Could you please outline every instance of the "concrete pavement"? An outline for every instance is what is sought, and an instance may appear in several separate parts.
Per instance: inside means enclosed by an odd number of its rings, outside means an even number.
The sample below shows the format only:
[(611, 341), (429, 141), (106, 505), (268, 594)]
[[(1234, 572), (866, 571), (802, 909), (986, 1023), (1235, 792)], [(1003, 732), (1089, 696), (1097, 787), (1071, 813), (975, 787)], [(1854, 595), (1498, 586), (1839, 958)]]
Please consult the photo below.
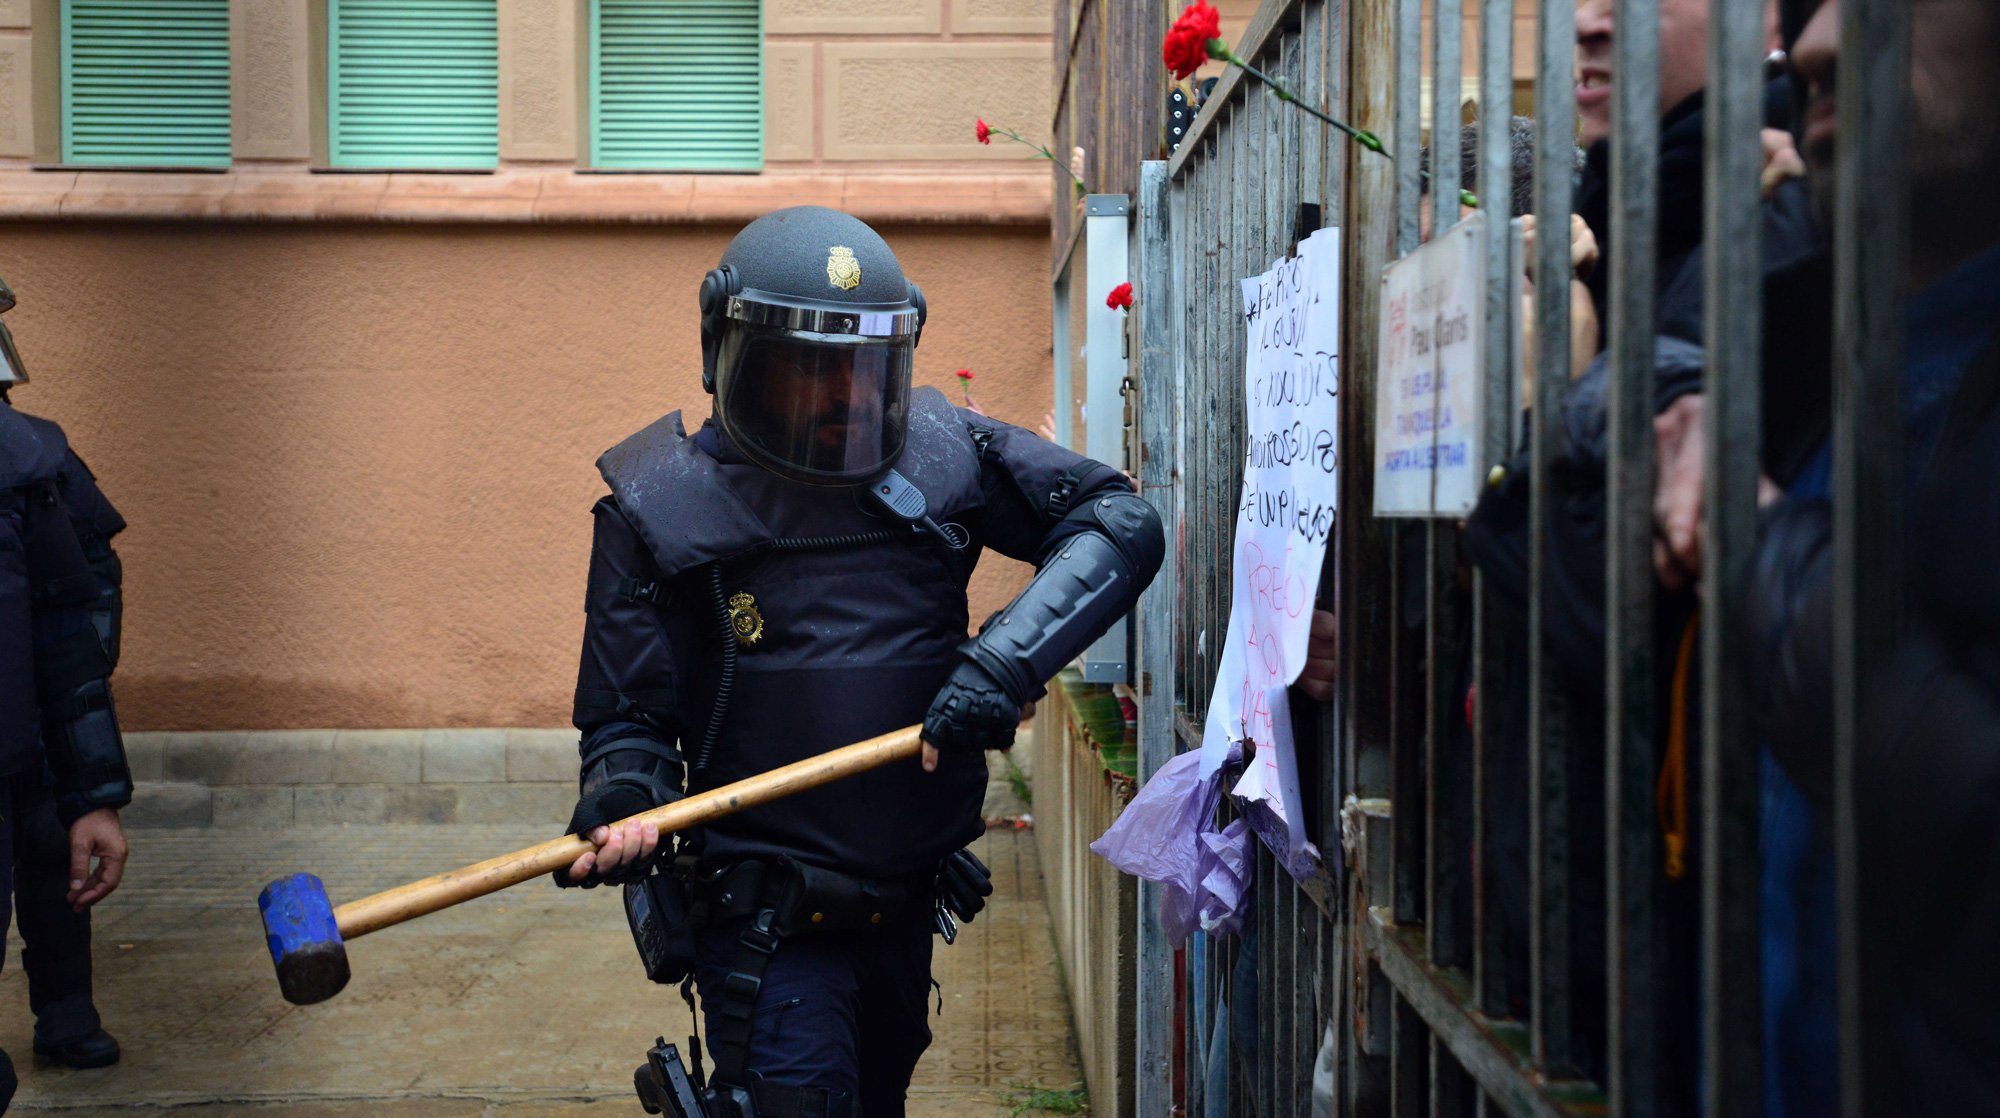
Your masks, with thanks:
[[(260, 830), (134, 830), (127, 884), (98, 910), (95, 939), (100, 1010), (127, 1054), (114, 1068), (78, 1072), (30, 1056), (30, 1021), (16, 935), (0, 983), (0, 1040), (22, 1075), (15, 1112), (61, 1111), (68, 1115), (259, 1115), (502, 1118), (640, 1115), (630, 1077), (655, 1035), (684, 1038), (690, 1018), (675, 991), (644, 982), (614, 890), (566, 891), (532, 883), (356, 941), (348, 950), (355, 977), (345, 992), (323, 1005), (295, 1008), (279, 998), (254, 902), (265, 880), (301, 869), (321, 875), (335, 903), (547, 838), (545, 827), (369, 824)], [(944, 1002), (934, 1045), (918, 1069), (911, 1095), (910, 1118), (1011, 1114), (1008, 1098), (1021, 1084), (1066, 1089), (1080, 1079), (1053, 953), (1031, 833), (996, 830), (976, 848), (996, 872), (994, 903), (949, 949), (938, 943), (934, 966)]]

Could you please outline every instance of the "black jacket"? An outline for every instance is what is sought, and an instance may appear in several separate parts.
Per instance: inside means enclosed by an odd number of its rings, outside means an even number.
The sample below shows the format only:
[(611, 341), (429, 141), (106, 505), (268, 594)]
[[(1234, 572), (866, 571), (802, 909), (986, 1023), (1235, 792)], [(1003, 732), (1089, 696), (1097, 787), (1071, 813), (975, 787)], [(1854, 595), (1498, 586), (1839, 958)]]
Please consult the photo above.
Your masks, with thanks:
[[(1855, 776), (1862, 904), (1862, 966), (1887, 996), (1870, 1007), (1871, 1042), (1894, 1053), (1899, 1114), (2000, 1113), (2000, 970), (1992, 962), (2000, 936), (2000, 338), (1996, 342), (1964, 375), (1939, 445), (1916, 485), (1905, 550), (1909, 634), (1876, 679), (1865, 680)], [(1772, 508), (1761, 530), (1755, 624), (1761, 642), (1760, 729), (1787, 773), (1831, 818), (1834, 630), (1832, 508), (1825, 499), (1787, 499)]]
[[(1824, 372), (1830, 362), (1831, 263), (1825, 236), (1816, 222), (1806, 185), (1795, 181), (1783, 184), (1761, 210), (1763, 229), (1761, 266), (1766, 324), (1762, 379), (1765, 472), (1782, 481), (1792, 475), (1827, 435), (1831, 393)], [(1655, 325), (1656, 333), (1700, 346), (1704, 343), (1704, 95), (1698, 92), (1678, 105), (1661, 120), (1656, 237)], [(1576, 193), (1576, 212), (1589, 223), (1600, 244), (1601, 263), (1586, 280), (1607, 339), (1609, 327), (1608, 289), (1617, 247), (1611, 238), (1609, 140), (1592, 145)], [(1765, 91), (1765, 122), (1768, 127), (1788, 128), (1796, 94), (1789, 78), (1771, 80)], [(1699, 377), (1681, 390), (1699, 391)], [(1660, 409), (1672, 402), (1669, 396), (1656, 401)]]
[[(110, 541), (125, 525), (56, 424), (0, 404), (0, 559), (0, 773), (35, 771), (46, 765), (54, 784), (56, 815), (65, 825), (91, 810), (130, 803), (132, 783), (110, 688), (121, 605), (118, 559)], [(26, 623), (23, 627), (20, 593), (26, 587)], [(30, 661), (25, 669), (19, 666), (24, 650)]]
[(19, 772), (40, 763), (40, 710), (36, 693), (31, 576), (27, 550), (30, 524), (40, 490), (54, 483), (64, 461), (59, 448), (50, 446), (27, 417), (0, 401), (0, 774)]

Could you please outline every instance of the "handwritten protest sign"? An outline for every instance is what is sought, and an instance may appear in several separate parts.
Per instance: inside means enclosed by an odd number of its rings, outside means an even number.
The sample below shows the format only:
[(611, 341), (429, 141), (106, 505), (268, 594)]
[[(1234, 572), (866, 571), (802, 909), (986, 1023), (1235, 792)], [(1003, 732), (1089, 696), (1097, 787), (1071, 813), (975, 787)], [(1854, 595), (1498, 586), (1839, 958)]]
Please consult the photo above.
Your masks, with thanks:
[(1485, 301), (1483, 277), (1485, 214), (1475, 214), (1384, 270), (1376, 425), (1375, 515), (1382, 516), (1463, 516), (1471, 511), (1485, 473), (1478, 453), (1482, 398), (1480, 383)]
[(1301, 244), (1297, 257), (1277, 262), (1263, 275), (1241, 281), (1247, 343), (1244, 375), (1247, 421), (1244, 477), (1235, 525), (1231, 611), (1217, 679), (1205, 723), (1202, 774), (1219, 769), (1232, 741), (1254, 741), (1255, 761), (1235, 790), (1251, 825), (1296, 876), (1312, 874), (1318, 856), (1302, 830), (1302, 805), (1286, 692), (1304, 665), (1310, 618), (1325, 550), (1335, 524), (1338, 459), (1338, 321), (1340, 260), (1337, 230), (1322, 230)]

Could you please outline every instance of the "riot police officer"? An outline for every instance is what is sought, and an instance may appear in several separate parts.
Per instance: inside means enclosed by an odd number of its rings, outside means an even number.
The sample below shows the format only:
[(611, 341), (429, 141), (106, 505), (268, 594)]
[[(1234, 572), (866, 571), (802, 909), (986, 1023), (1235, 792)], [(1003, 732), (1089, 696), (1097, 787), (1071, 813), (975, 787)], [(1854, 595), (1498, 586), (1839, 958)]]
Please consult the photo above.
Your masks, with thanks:
[[(612, 493), (598, 502), (574, 720), (582, 733), (581, 796), (570, 827), (599, 846), (557, 876), (558, 884), (622, 883), (652, 977), (672, 981), (689, 972), (700, 991), (713, 1067), (713, 1114), (899, 1117), (913, 1067), (931, 1039), (926, 1017), (932, 930), (948, 931), (939, 904), (969, 916), (991, 885), (964, 847), (981, 834), (986, 750), (1010, 747), (1024, 705), (1042, 695), (1045, 682), (1132, 606), (1159, 566), (1165, 544), (1159, 519), (1118, 470), (952, 404), (936, 389), (911, 390), (912, 361), (927, 313), (924, 298), (882, 238), (859, 219), (821, 207), (797, 207), (762, 216), (739, 233), (699, 290), (704, 386), (714, 397), (713, 416), (690, 435), (674, 412), (609, 450), (597, 464)], [(728, 817), (681, 839), (677, 858), (653, 830), (605, 825), (663, 802), (922, 721), (926, 756)], [(1038, 566), (1030, 586), (968, 641), (967, 583), (983, 548)]]
[[(24, 947), (36, 1053), (75, 1067), (103, 1067), (119, 1059), (119, 1045), (102, 1027), (92, 999), (89, 908), (117, 887), (127, 847), (117, 813), (131, 798), (132, 786), (108, 681), (118, 653), (121, 608), (119, 560), (109, 541), (125, 525), (55, 423), (14, 409), (8, 390), (28, 379), (8, 329), (0, 322), (0, 478), (16, 550), (0, 535), (0, 560), (14, 560), (0, 592), (0, 689), (0, 800), (0, 840), (9, 847), (0, 858), (1, 898), (11, 894)], [(0, 314), (14, 305), (13, 293), (0, 281)]]

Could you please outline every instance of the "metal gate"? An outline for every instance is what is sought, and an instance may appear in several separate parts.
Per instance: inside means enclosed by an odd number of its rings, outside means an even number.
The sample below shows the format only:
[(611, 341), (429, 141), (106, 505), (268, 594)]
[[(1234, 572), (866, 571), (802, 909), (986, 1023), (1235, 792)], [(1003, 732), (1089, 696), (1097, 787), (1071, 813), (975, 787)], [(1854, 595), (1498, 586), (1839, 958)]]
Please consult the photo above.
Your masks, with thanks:
[[(1759, 196), (1763, 5), (1714, 3), (1709, 44), (1706, 222), (1708, 574), (1700, 622), (1701, 746), (1689, 769), (1699, 783), (1699, 1018), (1698, 1054), (1663, 1055), (1661, 906), (1668, 903), (1653, 802), (1665, 743), (1655, 740), (1652, 387), (1658, 0), (1617, 2), (1610, 344), (1611, 362), (1604, 777), (1601, 786), (1576, 783), (1545, 637), (1531, 640), (1525, 667), (1532, 701), (1527, 781), (1508, 787), (1491, 762), (1502, 657), (1484, 587), (1458, 594), (1459, 534), (1446, 520), (1400, 530), (1371, 514), (1380, 274), (1419, 243), (1419, 148), (1457, 152), (1462, 72), (1476, 72), (1481, 117), (1502, 122), (1516, 101), (1514, 0), (1313, 0), (1266, 0), (1236, 51), (1314, 105), (1384, 138), (1394, 162), (1353, 145), (1230, 69), (1170, 159), (1140, 164), (1134, 232), (1141, 485), (1170, 525), (1169, 560), (1138, 618), (1142, 777), (1199, 741), (1229, 611), (1230, 556), (1244, 446), (1244, 334), (1236, 288), (1323, 223), (1343, 228), (1340, 517), (1320, 596), (1339, 605), (1342, 686), (1333, 704), (1294, 703), (1311, 837), (1349, 869), (1344, 892), (1293, 880), (1260, 848), (1256, 880), (1254, 968), (1240, 939), (1199, 935), (1177, 955), (1160, 934), (1151, 886), (1140, 891), (1137, 1114), (1306, 1116), (1316, 1062), (1335, 1071), (1338, 1114), (1669, 1114), (1664, 1076), (1695, 1085), (1707, 1115), (1762, 1111), (1756, 742), (1750, 737), (1745, 632), (1759, 462)], [(1857, 571), (1893, 569), (1894, 440), (1859, 417), (1894, 405), (1901, 308), (1891, 278), (1904, 220), (1896, 186), (1841, 192), (1834, 435), (1840, 500), (1840, 663), (1855, 680), (1894, 623), (1894, 602), (1861, 596)], [(1533, 111), (1538, 140), (1534, 196), (1541, 229), (1567, 229), (1572, 202), (1574, 0), (1536, 0)], [(1540, 298), (1534, 313), (1529, 633), (1543, 633), (1551, 417), (1571, 380), (1567, 298)], [(1856, 900), (1852, 703), (1838, 711), (1836, 843), (1841, 912), (1842, 1097), (1846, 1115), (1864, 1114), (1861, 998), (1851, 927)], [(1490, 237), (1487, 264), (1486, 461), (1507, 459), (1518, 363), (1510, 238)], [(1492, 823), (1498, 807), (1527, 800), (1531, 880), (1525, 1004), (1510, 1004)], [(1907, 82), (1895, 51), (1860, 74), (1842, 109), (1843, 159), (1857, 168), (1891, 161)], [(1901, 42), (1907, 17), (1892, 0), (1844, 0), (1843, 44)], [(1481, 128), (1479, 193), (1504, 205), (1510, 173), (1507, 128)], [(1576, 967), (1580, 886), (1602, 895), (1602, 977)], [(1538, 292), (1567, 291), (1567, 239), (1542, 237), (1533, 260)], [(1221, 1044), (1251, 1041), (1257, 1057), (1213, 1099), (1205, 1073)], [(1605, 808), (1601, 847), (1571, 833), (1573, 808), (1593, 796)], [(1434, 159), (1433, 197), (1457, 195), (1458, 162)], [(1470, 660), (1473, 707), (1450, 673), (1428, 667)], [(1470, 717), (1470, 750), (1451, 748), (1443, 727)], [(1420, 92), (1431, 73), (1434, 129), (1422, 130)], [(1399, 621), (1400, 602), (1423, 601), (1421, 627)], [(1581, 1076), (1586, 1049), (1605, 1070), (1600, 1082)], [(1572, 1012), (1602, 993), (1602, 1022)], [(1255, 1025), (1224, 1042), (1229, 1017)]]

